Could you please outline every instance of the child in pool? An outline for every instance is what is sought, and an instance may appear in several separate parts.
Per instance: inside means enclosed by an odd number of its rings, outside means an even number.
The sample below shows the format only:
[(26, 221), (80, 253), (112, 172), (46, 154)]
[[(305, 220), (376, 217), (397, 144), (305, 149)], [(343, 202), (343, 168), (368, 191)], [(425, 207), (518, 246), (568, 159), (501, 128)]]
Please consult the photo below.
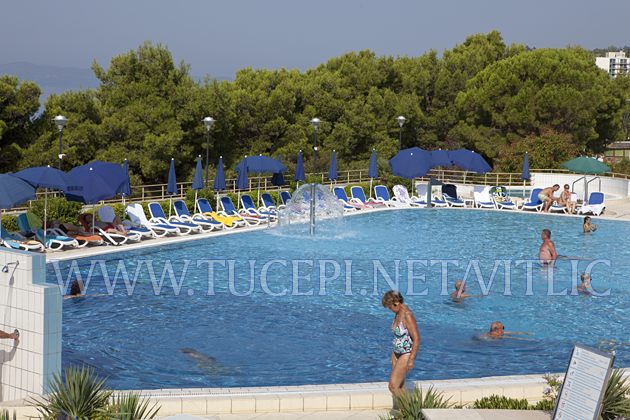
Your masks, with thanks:
[(587, 215), (584, 219), (583, 224), (583, 232), (585, 233), (589, 233), (593, 232), (597, 230), (597, 226), (595, 224), (591, 223), (591, 217)]

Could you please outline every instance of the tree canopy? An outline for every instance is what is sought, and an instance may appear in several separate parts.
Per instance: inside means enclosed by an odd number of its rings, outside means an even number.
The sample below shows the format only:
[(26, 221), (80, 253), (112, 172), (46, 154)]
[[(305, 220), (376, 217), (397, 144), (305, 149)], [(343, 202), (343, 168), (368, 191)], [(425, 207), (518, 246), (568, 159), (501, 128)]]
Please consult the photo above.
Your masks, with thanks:
[[(99, 88), (51, 95), (39, 115), (39, 87), (9, 76), (0, 77), (0, 159), (3, 171), (56, 162), (58, 133), (51, 119), (61, 113), (70, 119), (64, 131), (64, 169), (96, 159), (122, 162), (127, 157), (135, 182), (165, 182), (170, 158), (175, 157), (181, 179), (191, 174), (198, 154), (205, 156), (206, 130), (201, 121), (207, 115), (215, 118), (209, 149), (212, 165), (221, 155), (229, 168), (247, 154), (280, 154), (291, 168), (299, 150), (303, 150), (308, 170), (325, 170), (331, 151), (336, 150), (341, 168), (364, 168), (374, 147), (383, 161), (398, 151), (399, 126), (394, 118), (401, 114), (407, 118), (402, 130), (403, 147), (419, 146), (427, 149), (468, 147), (485, 155), (497, 170), (517, 170), (524, 152), (529, 150), (531, 167), (555, 167), (563, 160), (584, 152), (600, 153), (609, 142), (624, 138), (621, 115), (628, 110), (629, 78), (612, 79), (595, 65), (593, 53), (577, 47), (532, 50), (520, 45), (506, 45), (498, 31), (468, 37), (463, 43), (440, 54), (433, 50), (416, 57), (378, 56), (371, 51), (349, 52), (307, 71), (246, 69), (238, 71), (233, 81), (193, 80), (185, 63), (175, 63), (167, 47), (148, 43), (112, 59), (107, 69), (95, 62), (92, 69), (100, 82)], [(320, 150), (318, 162), (313, 162), (313, 129), (309, 121), (315, 116), (323, 120), (317, 134)]]

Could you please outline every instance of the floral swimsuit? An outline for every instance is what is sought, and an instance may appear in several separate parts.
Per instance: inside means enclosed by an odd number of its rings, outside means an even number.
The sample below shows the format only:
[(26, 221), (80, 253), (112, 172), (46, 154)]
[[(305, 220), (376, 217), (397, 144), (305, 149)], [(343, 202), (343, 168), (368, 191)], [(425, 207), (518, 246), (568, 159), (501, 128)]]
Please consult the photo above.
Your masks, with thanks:
[(401, 320), (393, 330), (394, 337), (392, 342), (393, 346), (393, 353), (400, 355), (410, 353), (413, 345), (413, 341), (408, 331)]

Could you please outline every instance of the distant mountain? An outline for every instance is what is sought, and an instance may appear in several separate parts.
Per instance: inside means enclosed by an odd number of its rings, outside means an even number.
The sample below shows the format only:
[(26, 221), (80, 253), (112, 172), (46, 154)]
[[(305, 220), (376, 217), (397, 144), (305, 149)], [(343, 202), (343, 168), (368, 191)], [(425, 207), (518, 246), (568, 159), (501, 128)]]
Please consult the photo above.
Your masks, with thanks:
[(89, 88), (94, 88), (99, 85), (99, 81), (94, 75), (91, 69), (64, 67), (59, 67), (46, 65), (42, 65), (26, 62), (13, 62), (15, 63), (0, 64), (0, 75), (13, 75), (18, 77), (19, 79), (32, 81), (38, 84), (42, 90), (42, 96), (40, 99), (42, 106), (47, 97), (52, 93), (61, 93), (70, 90), (75, 90)]

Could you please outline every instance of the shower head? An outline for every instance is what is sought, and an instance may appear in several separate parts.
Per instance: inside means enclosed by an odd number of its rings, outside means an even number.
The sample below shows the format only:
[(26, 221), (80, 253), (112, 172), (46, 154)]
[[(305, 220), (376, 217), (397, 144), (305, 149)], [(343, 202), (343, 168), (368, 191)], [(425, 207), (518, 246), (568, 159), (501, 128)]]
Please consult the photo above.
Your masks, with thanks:
[(2, 272), (4, 273), (8, 273), (9, 271), (9, 266), (15, 265), (13, 266), (17, 267), (19, 265), (19, 261), (14, 261), (16, 262), (12, 262), (5, 264), (2, 268)]

